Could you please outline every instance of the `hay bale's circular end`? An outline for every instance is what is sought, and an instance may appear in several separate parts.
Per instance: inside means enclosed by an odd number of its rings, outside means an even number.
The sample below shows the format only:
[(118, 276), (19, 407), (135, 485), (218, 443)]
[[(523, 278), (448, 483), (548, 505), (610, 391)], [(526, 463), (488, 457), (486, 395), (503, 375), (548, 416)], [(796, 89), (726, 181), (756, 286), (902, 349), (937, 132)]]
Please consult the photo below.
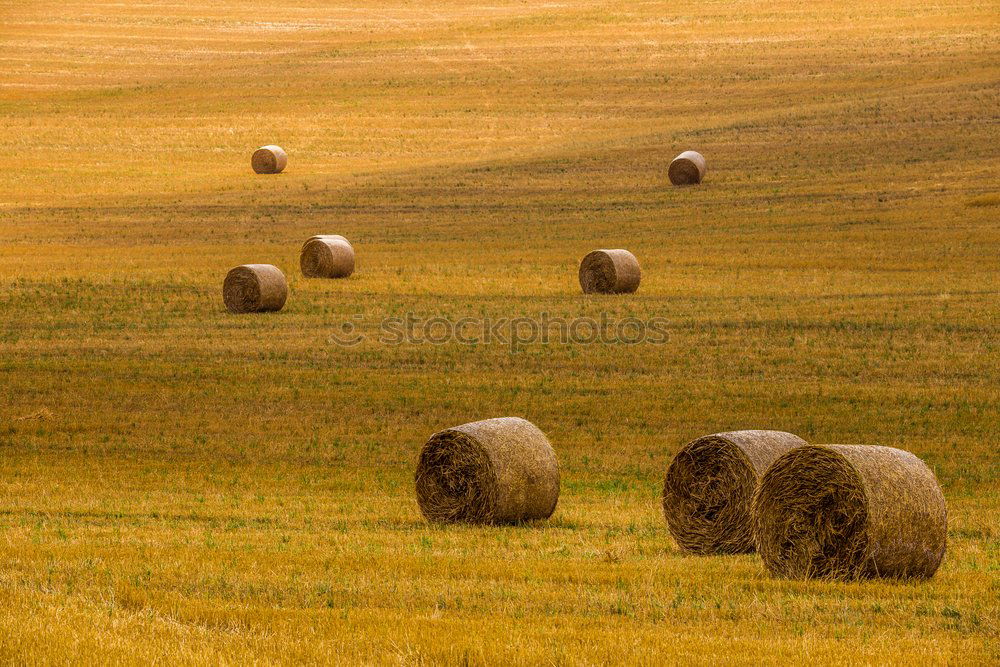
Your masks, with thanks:
[(346, 278), (354, 272), (355, 266), (355, 255), (353, 247), (345, 238), (337, 235), (311, 237), (303, 246), (300, 255), (300, 267), (304, 277), (317, 278)]
[(638, 289), (641, 276), (641, 270), (637, 259), (629, 250), (619, 249), (600, 249), (588, 253), (579, 264), (579, 281), (584, 294), (597, 293), (610, 294), (633, 293)]
[(281, 173), (287, 165), (287, 154), (281, 147), (274, 145), (268, 145), (260, 148), (255, 151), (252, 156), (251, 163), (254, 172), (258, 174), (274, 174)]
[(235, 267), (227, 273), (223, 286), (223, 300), (229, 312), (236, 314), (255, 312), (279, 311), (285, 304), (288, 292), (287, 283), (284, 275), (276, 266), (265, 264), (249, 264)]
[(498, 498), (498, 481), (488, 454), (482, 445), (470, 435), (457, 430), (449, 429), (433, 435), (423, 448), (416, 478), (417, 499), (422, 512), (430, 521), (488, 523), (496, 513)]
[(668, 174), (670, 180), (673, 185), (692, 185), (701, 183), (707, 171), (706, 161), (702, 155), (695, 151), (685, 151), (676, 157), (669, 165)]
[(461, 522), (483, 524), (501, 524), (548, 518), (556, 507), (559, 490), (559, 473), (554, 451), (544, 434), (530, 422), (515, 416), (473, 422), (441, 431), (433, 435), (422, 448), (415, 477), (417, 499), (421, 511), (428, 520), (438, 522)]
[(669, 531), (679, 546), (687, 552), (700, 555), (745, 553), (754, 551), (751, 505), (758, 480), (771, 462), (787, 451), (807, 443), (793, 434), (779, 431), (745, 430), (704, 436), (685, 445), (675, 456), (667, 470), (663, 488), (662, 505)]
[(780, 457), (764, 475), (753, 502), (755, 544), (767, 568), (776, 575), (801, 579), (812, 578), (845, 580), (870, 577), (927, 578), (936, 573), (946, 549), (946, 508), (944, 498), (932, 471), (915, 455), (895, 448), (851, 445), (818, 445), (799, 448)]

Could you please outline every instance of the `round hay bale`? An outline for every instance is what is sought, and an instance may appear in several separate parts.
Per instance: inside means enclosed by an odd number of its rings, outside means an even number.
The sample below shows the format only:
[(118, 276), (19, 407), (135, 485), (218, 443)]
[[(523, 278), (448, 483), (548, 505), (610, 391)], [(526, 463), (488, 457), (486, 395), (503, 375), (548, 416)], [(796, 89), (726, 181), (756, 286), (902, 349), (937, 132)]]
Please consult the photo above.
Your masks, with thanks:
[(601, 293), (608, 294), (631, 293), (636, 291), (640, 283), (641, 271), (637, 258), (629, 251), (622, 249), (600, 249), (588, 253), (579, 264), (579, 281), (584, 293)]
[(751, 506), (758, 481), (773, 461), (790, 450), (807, 444), (803, 439), (791, 433), (765, 430), (745, 430), (715, 434), (701, 437), (687, 444), (675, 455), (666, 473), (662, 498), (663, 511), (670, 532), (677, 544), (685, 551), (700, 555), (746, 553), (754, 551), (753, 528)]
[(224, 281), (223, 290), (223, 299), (228, 310), (235, 314), (256, 312), (279, 311), (285, 304), (288, 292), (287, 283), (284, 275), (277, 267), (267, 264), (248, 264), (235, 267), (229, 271)]
[(422, 513), (429, 521), (499, 524), (549, 518), (555, 509), (559, 493), (559, 470), (555, 454), (547, 438), (536, 426), (521, 418), (503, 417), (469, 423), (435, 433), (422, 448), (415, 477), (417, 500)]
[(350, 243), (339, 235), (313, 236), (303, 245), (300, 256), (300, 267), (304, 276), (310, 278), (344, 278), (350, 276), (355, 268), (355, 255), (354, 250)]
[(695, 151), (684, 151), (669, 164), (668, 175), (672, 185), (692, 185), (701, 183), (707, 171), (706, 161), (702, 155)]
[(267, 145), (258, 149), (253, 153), (251, 161), (252, 167), (255, 173), (260, 174), (274, 174), (281, 173), (287, 165), (287, 154), (281, 147), (274, 145)]
[(937, 571), (946, 550), (947, 513), (944, 497), (933, 472), (914, 454), (890, 447), (849, 445), (816, 445), (799, 448), (780, 457), (763, 476), (754, 500), (754, 530), (758, 551), (772, 574), (793, 578), (851, 579), (875, 577), (906, 578), (929, 578)]

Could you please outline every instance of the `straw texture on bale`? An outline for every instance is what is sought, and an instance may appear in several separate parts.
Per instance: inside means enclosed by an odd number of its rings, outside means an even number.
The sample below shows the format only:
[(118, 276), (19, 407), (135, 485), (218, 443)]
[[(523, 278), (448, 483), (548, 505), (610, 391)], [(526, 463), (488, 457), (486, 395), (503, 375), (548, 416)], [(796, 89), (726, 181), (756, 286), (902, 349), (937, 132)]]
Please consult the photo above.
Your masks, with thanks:
[(799, 448), (779, 458), (764, 475), (753, 503), (756, 546), (770, 572), (788, 578), (852, 579), (876, 577), (903, 578), (929, 578), (938, 568), (945, 554), (947, 521), (945, 499), (933, 473), (915, 454), (889, 447), (850, 445), (818, 445)]
[(669, 165), (668, 176), (673, 185), (692, 185), (701, 183), (707, 171), (706, 161), (702, 155), (695, 151), (685, 151), (676, 157)]
[(430, 521), (499, 524), (549, 518), (556, 507), (559, 493), (559, 470), (555, 454), (547, 438), (536, 426), (521, 418), (505, 417), (473, 422), (435, 433), (422, 448), (415, 478), (417, 500), (422, 513)]
[(342, 278), (350, 276), (355, 268), (355, 254), (352, 246), (345, 238), (337, 235), (327, 235), (325, 236), (315, 236), (307, 240), (302, 248), (300, 256), (300, 267), (304, 277), (317, 278)]
[(248, 264), (235, 267), (229, 271), (224, 281), (223, 290), (223, 299), (228, 310), (233, 313), (241, 313), (279, 311), (285, 304), (288, 292), (287, 283), (284, 275), (276, 266), (265, 264)]
[(349, 241), (343, 236), (334, 234), (321, 234), (309, 237), (303, 245), (303, 249), (310, 241), (317, 239), (327, 239), (338, 240), (351, 245)]
[(637, 290), (640, 282), (641, 272), (638, 260), (630, 251), (622, 249), (600, 249), (588, 253), (579, 264), (579, 282), (584, 293), (599, 293), (610, 294), (631, 293)]
[(787, 432), (763, 430), (744, 430), (704, 436), (685, 445), (675, 456), (668, 468), (665, 479), (662, 500), (663, 511), (669, 529), (677, 544), (685, 551), (701, 555), (746, 553), (754, 551), (753, 528), (751, 508), (758, 481), (770, 465), (781, 455), (807, 443), (796, 435)]
[(253, 153), (251, 161), (252, 167), (255, 173), (260, 174), (276, 174), (282, 172), (287, 164), (287, 154), (281, 147), (274, 145), (267, 145), (258, 149)]

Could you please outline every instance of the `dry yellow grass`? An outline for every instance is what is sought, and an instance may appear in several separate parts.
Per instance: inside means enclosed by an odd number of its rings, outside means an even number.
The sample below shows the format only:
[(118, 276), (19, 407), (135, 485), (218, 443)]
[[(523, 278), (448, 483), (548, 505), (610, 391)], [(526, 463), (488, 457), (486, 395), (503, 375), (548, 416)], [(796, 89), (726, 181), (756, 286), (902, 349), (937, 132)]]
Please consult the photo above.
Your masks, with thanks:
[[(0, 101), (6, 159), (0, 187), (0, 661), (260, 661), (599, 663), (786, 661), (984, 663), (999, 661), (1000, 514), (997, 181), (998, 23), (996, 2), (722, 2), (680, 6), (664, 2), (464, 3), (157, 1), (124, 3), (0, 0)], [(699, 435), (742, 428), (777, 428), (817, 441), (903, 446), (932, 466), (949, 502), (949, 547), (942, 569), (928, 582), (806, 583), (771, 579), (755, 556), (684, 557), (669, 537), (658, 504), (664, 470), (677, 448)], [(523, 415), (547, 433), (559, 457), (563, 491), (551, 521), (529, 527), (434, 527), (422, 521), (413, 495), (413, 470), (424, 439), (443, 427), (497, 414)], [(383, 345), (372, 339), (376, 321), (410, 312), (426, 317), (666, 317), (669, 345), (529, 345), (515, 355), (504, 345)], [(289, 277), (290, 299), (278, 314), (239, 318), (226, 313), (218, 291), (225, 269), (248, 262), (273, 262)], [(593, 247), (626, 247), (642, 259), (642, 289), (623, 298), (579, 295), (577, 262)], [(363, 270), (341, 281), (306, 281), (295, 269), (302, 238), (334, 229), (364, 249)], [(709, 177), (698, 188), (670, 188), (666, 166), (686, 148), (710, 161)], [(256, 177), (248, 153), (266, 141), (287, 149), (290, 167), (277, 177)], [(343, 321), (356, 322), (370, 340), (346, 349), (325, 342)]]

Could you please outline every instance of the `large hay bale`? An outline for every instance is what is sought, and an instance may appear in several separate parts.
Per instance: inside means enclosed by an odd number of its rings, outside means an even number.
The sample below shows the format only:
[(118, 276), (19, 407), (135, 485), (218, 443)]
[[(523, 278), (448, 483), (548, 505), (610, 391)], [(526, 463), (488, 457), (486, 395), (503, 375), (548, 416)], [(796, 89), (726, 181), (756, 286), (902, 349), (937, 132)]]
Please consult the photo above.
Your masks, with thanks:
[(669, 530), (679, 546), (686, 551), (699, 555), (746, 553), (754, 550), (751, 506), (758, 481), (773, 461), (790, 450), (808, 443), (792, 433), (764, 430), (744, 430), (714, 434), (701, 437), (685, 445), (675, 456), (667, 470), (662, 497), (662, 507)]
[(282, 172), (287, 164), (287, 154), (281, 147), (274, 145), (268, 145), (259, 148), (253, 153), (251, 162), (254, 172), (258, 174), (276, 174)]
[(228, 272), (223, 284), (223, 299), (228, 310), (233, 313), (279, 311), (286, 302), (288, 291), (285, 275), (277, 267), (267, 264), (248, 264), (233, 268)]
[(695, 151), (684, 151), (669, 164), (668, 175), (672, 185), (692, 185), (701, 183), (707, 171), (706, 161), (702, 155)]
[(301, 250), (300, 257), (300, 267), (304, 277), (317, 278), (342, 278), (350, 276), (355, 268), (355, 254), (352, 246), (344, 237), (337, 235), (321, 235), (312, 237), (306, 241)]
[(584, 293), (601, 293), (608, 294), (631, 293), (636, 291), (640, 283), (641, 271), (637, 258), (629, 251), (622, 249), (600, 249), (588, 253), (579, 264), (579, 281)]
[(503, 417), (469, 423), (435, 433), (422, 448), (415, 478), (418, 504), (425, 517), (430, 521), (499, 524), (549, 518), (555, 509), (559, 493), (559, 471), (555, 454), (546, 436), (530, 422), (517, 417)]
[(936, 572), (945, 554), (947, 522), (945, 499), (933, 473), (916, 455), (891, 447), (848, 445), (814, 445), (797, 449), (780, 457), (763, 476), (753, 504), (756, 545), (766, 566), (774, 574), (794, 578), (852, 579), (872, 577), (927, 578)]

